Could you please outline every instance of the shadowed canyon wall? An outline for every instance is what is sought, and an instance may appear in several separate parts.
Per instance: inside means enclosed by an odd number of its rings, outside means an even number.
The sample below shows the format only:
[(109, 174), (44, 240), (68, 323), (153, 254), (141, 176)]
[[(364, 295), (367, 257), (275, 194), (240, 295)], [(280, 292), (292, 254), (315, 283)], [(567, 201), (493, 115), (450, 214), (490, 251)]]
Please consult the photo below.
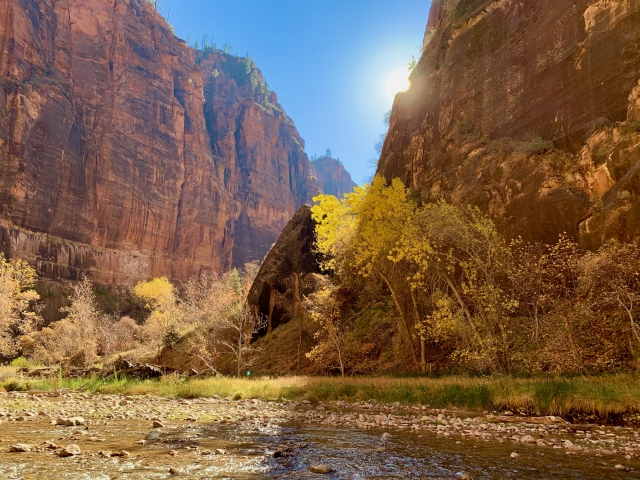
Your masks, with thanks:
[[(270, 109), (263, 106), (228, 74), (227, 62), (242, 61), (223, 54), (203, 58), (174, 36), (166, 22), (144, 0), (0, 0), (0, 236), (0, 248), (11, 256), (25, 258), (37, 267), (38, 273), (48, 278), (79, 279), (84, 273), (100, 283), (131, 284), (160, 274), (182, 280), (205, 269), (219, 272), (248, 260), (261, 259), (296, 209), (319, 191), (295, 127), (273, 98)], [(216, 65), (219, 73), (211, 78)]]
[(626, 239), (640, 232), (640, 27), (640, 0), (579, 0), (568, 2), (545, 0), (516, 1), (508, 0), (434, 0), (424, 41), (423, 55), (411, 77), (412, 89), (397, 96), (378, 170), (388, 178), (398, 177), (419, 190), (428, 201), (443, 197), (456, 203), (477, 205), (490, 215), (510, 238), (521, 236), (526, 239), (554, 242), (564, 231), (588, 247), (596, 247), (608, 238)]

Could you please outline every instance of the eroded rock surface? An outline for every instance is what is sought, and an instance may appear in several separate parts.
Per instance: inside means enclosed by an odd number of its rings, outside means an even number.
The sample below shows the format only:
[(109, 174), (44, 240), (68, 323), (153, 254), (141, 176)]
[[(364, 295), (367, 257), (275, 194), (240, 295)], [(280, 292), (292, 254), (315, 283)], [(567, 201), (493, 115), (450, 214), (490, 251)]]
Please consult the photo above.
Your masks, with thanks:
[[(11, 255), (29, 260), (43, 277), (77, 279), (86, 273), (100, 283), (130, 284), (162, 274), (182, 280), (205, 269), (220, 272), (251, 259), (261, 259), (295, 210), (318, 191), (298, 133), (273, 96), (274, 109), (265, 109), (230, 73), (241, 59), (222, 54), (202, 59), (172, 33), (166, 21), (144, 0), (0, 0), (0, 248)], [(213, 69), (220, 74), (212, 81)]]
[(412, 88), (397, 97), (378, 171), (389, 179), (399, 177), (431, 199), (443, 197), (460, 204), (475, 204), (487, 211), (508, 236), (553, 243), (564, 231), (587, 246), (597, 246), (609, 237), (623, 238), (640, 232), (637, 219), (640, 199), (638, 185), (639, 103), (640, 58), (639, 49), (640, 1), (580, 0), (576, 2), (488, 0), (440, 0), (433, 3), (421, 59), (411, 78)]

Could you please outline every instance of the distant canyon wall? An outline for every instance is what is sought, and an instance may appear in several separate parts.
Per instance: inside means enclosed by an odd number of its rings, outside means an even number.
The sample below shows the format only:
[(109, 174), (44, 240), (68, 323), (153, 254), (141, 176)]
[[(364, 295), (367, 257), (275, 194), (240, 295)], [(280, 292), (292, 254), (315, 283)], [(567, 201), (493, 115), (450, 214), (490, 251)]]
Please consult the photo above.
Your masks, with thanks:
[(356, 185), (351, 176), (340, 161), (327, 156), (323, 156), (312, 161), (315, 171), (316, 178), (323, 193), (342, 198), (344, 194), (352, 192)]

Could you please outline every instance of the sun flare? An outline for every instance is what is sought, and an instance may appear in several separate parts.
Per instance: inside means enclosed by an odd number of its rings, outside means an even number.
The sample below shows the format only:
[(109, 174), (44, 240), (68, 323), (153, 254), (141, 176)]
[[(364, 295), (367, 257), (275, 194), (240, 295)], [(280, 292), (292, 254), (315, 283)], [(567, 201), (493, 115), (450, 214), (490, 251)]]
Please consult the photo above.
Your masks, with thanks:
[(387, 82), (387, 89), (389, 94), (395, 96), (397, 93), (406, 91), (410, 88), (411, 84), (408, 78), (408, 72), (405, 70), (399, 70), (401, 71), (394, 72), (389, 78)]

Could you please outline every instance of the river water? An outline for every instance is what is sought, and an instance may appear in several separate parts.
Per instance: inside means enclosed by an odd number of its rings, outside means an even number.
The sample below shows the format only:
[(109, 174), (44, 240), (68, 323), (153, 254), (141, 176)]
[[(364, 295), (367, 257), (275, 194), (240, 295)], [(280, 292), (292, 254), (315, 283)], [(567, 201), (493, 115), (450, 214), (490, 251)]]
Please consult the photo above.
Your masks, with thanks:
[[(305, 411), (292, 415), (291, 410), (277, 405), (265, 406), (269, 415), (259, 414), (263, 406), (244, 408), (245, 417), (225, 420), (225, 409), (236, 411), (238, 407), (220, 405), (216, 409), (222, 421), (188, 421), (178, 415), (167, 422), (164, 428), (152, 429), (148, 418), (108, 418), (98, 408), (83, 427), (54, 426), (45, 412), (37, 412), (37, 406), (23, 402), (12, 406), (0, 427), (0, 479), (151, 479), (162, 478), (197, 479), (305, 479), (309, 478), (346, 479), (399, 479), (403, 478), (458, 479), (640, 479), (640, 463), (637, 459), (623, 460), (625, 470), (615, 470), (621, 457), (577, 452), (512, 442), (488, 441), (455, 435), (444, 436), (429, 432), (396, 431), (388, 429), (359, 429), (305, 422)], [(54, 446), (45, 446), (45, 441), (53, 442), (59, 447), (73, 443), (80, 447), (83, 454), (68, 458), (61, 458)], [(318, 464), (327, 464), (335, 471), (325, 475), (311, 473), (307, 468)], [(29, 443), (35, 451), (9, 454), (10, 446), (17, 443)], [(179, 410), (168, 403), (165, 412)], [(16, 417), (25, 410), (31, 417)], [(110, 456), (123, 451), (127, 450), (125, 456)], [(137, 408), (146, 408), (142, 400)], [(285, 452), (275, 458), (275, 451)], [(188, 405), (184, 405), (184, 412), (190, 411)]]

